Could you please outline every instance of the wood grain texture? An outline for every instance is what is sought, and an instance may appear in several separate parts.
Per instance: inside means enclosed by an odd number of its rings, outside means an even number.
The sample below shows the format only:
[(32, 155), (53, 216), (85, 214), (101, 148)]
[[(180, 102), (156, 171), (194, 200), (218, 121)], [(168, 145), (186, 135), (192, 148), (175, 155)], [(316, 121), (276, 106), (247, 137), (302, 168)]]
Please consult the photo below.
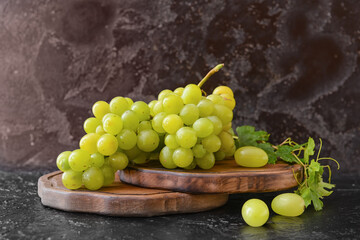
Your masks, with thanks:
[(167, 190), (152, 189), (142, 188), (122, 183), (117, 176), (114, 183), (110, 186), (101, 188), (97, 191), (91, 191), (84, 189), (74, 190), (76, 191), (69, 190), (64, 187), (61, 180), (62, 172), (58, 171), (40, 177), (38, 181), (38, 194), (43, 205), (66, 211), (77, 212), (84, 212), (108, 215), (130, 217), (144, 217), (180, 213), (185, 213), (205, 211), (222, 206), (228, 201), (228, 194), (191, 194), (174, 192)]
[(256, 192), (267, 192), (278, 191), (293, 188), (302, 180), (303, 170), (299, 164), (291, 165), (281, 162), (274, 164), (269, 164), (260, 168), (247, 168), (238, 166), (233, 159), (216, 162), (215, 166), (209, 170), (196, 169), (192, 170), (177, 169), (171, 170), (163, 168), (159, 163), (154, 161), (142, 166), (132, 166), (128, 167), (124, 170), (119, 172), (121, 181), (143, 187), (156, 188), (182, 192), (201, 193), (233, 193)]

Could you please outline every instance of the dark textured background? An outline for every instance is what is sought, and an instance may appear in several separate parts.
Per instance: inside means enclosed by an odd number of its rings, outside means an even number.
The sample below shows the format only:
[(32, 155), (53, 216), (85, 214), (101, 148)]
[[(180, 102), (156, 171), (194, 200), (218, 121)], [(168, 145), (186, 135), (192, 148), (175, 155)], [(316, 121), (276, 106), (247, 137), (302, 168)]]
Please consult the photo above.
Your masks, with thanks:
[(322, 0), (302, 1), (241, 1), (237, 0), (187, 1), (164, 0), (160, 1), (63, 1), (2, 0), (0, 6), (0, 168), (55, 169), (55, 159), (59, 152), (76, 148), (78, 141), (83, 134), (82, 123), (91, 113), (91, 105), (98, 100), (109, 100), (118, 95), (129, 96), (136, 100), (152, 101), (163, 88), (174, 88), (199, 81), (210, 68), (221, 62), (225, 62), (225, 67), (205, 85), (205, 90), (210, 91), (219, 84), (225, 84), (234, 89), (237, 103), (234, 116), (234, 125), (250, 124), (271, 132), (273, 142), (278, 143), (288, 136), (300, 142), (305, 141), (309, 135), (324, 140), (323, 155), (331, 155), (339, 160), (342, 167), (341, 172), (360, 175), (360, 79), (359, 75), (360, 33), (360, 4), (356, 1)]

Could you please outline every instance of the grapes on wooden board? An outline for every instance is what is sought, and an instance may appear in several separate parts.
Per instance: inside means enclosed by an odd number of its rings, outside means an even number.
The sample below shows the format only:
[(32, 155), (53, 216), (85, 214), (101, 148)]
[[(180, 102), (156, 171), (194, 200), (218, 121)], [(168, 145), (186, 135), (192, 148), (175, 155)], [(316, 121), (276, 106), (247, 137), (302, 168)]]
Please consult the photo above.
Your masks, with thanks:
[(158, 146), (160, 141), (159, 135), (153, 130), (143, 130), (138, 134), (137, 141), (137, 145), (139, 149), (145, 152), (151, 152), (155, 150)]
[(177, 148), (173, 153), (173, 161), (178, 167), (182, 167), (183, 168), (188, 166), (192, 163), (193, 159), (193, 154), (192, 150), (188, 148), (184, 148), (180, 147), (181, 148)]
[(195, 130), (189, 127), (181, 127), (176, 133), (176, 139), (179, 145), (184, 148), (192, 148), (197, 142), (197, 138)]
[(261, 167), (267, 164), (268, 162), (268, 156), (266, 152), (260, 148), (252, 146), (245, 146), (236, 150), (234, 155), (236, 163), (241, 166), (246, 167)]
[(96, 153), (97, 151), (97, 141), (99, 140), (100, 136), (99, 134), (95, 133), (89, 133), (85, 135), (80, 139), (79, 145), (80, 149), (84, 150), (91, 154)]
[(75, 171), (70, 169), (70, 170), (65, 171), (62, 175), (62, 182), (63, 184), (66, 188), (74, 190), (80, 188), (82, 185), (82, 172)]
[(242, 207), (241, 213), (244, 220), (249, 226), (255, 227), (259, 227), (265, 224), (267, 221), (269, 217), (269, 210), (266, 204), (266, 203), (261, 200), (257, 199), (251, 199), (246, 201)]
[(215, 158), (213, 153), (211, 152), (207, 152), (203, 157), (194, 159), (196, 160), (197, 167), (198, 166), (202, 169), (206, 169), (204, 170), (210, 169), (214, 166), (215, 162)]
[(117, 151), (118, 147), (118, 141), (115, 136), (107, 133), (100, 137), (97, 143), (97, 146), (98, 152), (106, 156), (109, 156), (113, 154)]
[(124, 150), (129, 150), (134, 147), (137, 143), (137, 137), (136, 133), (132, 130), (128, 129), (124, 129), (116, 136), (118, 143), (119, 147)]
[(90, 168), (84, 171), (82, 175), (82, 181), (86, 188), (90, 190), (97, 190), (102, 187), (104, 182), (104, 178), (103, 173), (101, 169), (97, 167), (90, 167)]
[(113, 169), (117, 170), (121, 170), (126, 168), (128, 164), (128, 158), (125, 153), (119, 152), (117, 152), (112, 155), (111, 154), (108, 158), (109, 163)]
[(160, 152), (159, 159), (162, 166), (168, 169), (173, 169), (177, 167), (178, 166), (174, 163), (173, 158), (174, 149), (170, 149), (169, 147), (165, 146)]
[(105, 159), (103, 155), (97, 152), (92, 154), (91, 153), (90, 160), (90, 166), (101, 167), (104, 165)]
[(69, 162), (69, 166), (70, 166), (72, 170), (80, 172), (86, 170), (90, 165), (90, 155), (87, 151), (80, 149), (76, 149), (78, 150), (75, 150), (70, 154), (68, 162)]
[(71, 153), (71, 151), (65, 151), (61, 153), (60, 153), (57, 158), (56, 162), (58, 169), (64, 172), (70, 169), (70, 166), (68, 160)]

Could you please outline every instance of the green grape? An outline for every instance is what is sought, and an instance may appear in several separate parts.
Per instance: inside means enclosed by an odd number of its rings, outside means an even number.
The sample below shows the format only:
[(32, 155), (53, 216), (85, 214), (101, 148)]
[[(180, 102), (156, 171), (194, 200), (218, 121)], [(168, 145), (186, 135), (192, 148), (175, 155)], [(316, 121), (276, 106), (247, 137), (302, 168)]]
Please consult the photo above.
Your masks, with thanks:
[(131, 106), (131, 110), (135, 112), (137, 115), (139, 119), (139, 121), (149, 120), (150, 118), (150, 109), (148, 105), (144, 102), (142, 101), (138, 101), (132, 104), (134, 105)]
[(169, 115), (168, 115), (163, 119), (162, 126), (165, 131), (170, 134), (175, 134), (182, 126), (183, 128), (183, 123), (182, 118), (175, 114), (171, 114)]
[(74, 150), (70, 155), (68, 160), (69, 166), (70, 166), (72, 170), (80, 172), (85, 170), (86, 169), (90, 166), (90, 155), (87, 151), (80, 149), (76, 149), (78, 150)]
[(125, 153), (119, 152), (117, 152), (112, 155), (108, 157), (109, 163), (113, 169), (118, 170), (122, 170), (126, 168), (128, 164), (128, 158)]
[(112, 99), (109, 104), (111, 112), (120, 116), (125, 112), (125, 111), (130, 109), (130, 106), (128, 102), (125, 98), (121, 97), (116, 97)]
[(232, 110), (235, 108), (236, 103), (234, 98), (229, 94), (223, 94), (219, 95), (224, 99), (224, 106), (228, 107), (231, 111)]
[(201, 101), (197, 104), (197, 106), (199, 110), (199, 115), (200, 117), (204, 117), (211, 116), (214, 110), (214, 103), (208, 99), (204, 98), (206, 99), (199, 100)]
[(219, 161), (225, 159), (226, 155), (225, 152), (224, 152), (220, 150), (214, 153), (215, 159), (215, 160)]
[(169, 147), (165, 146), (160, 152), (159, 159), (162, 166), (168, 169), (173, 169), (177, 167), (177, 166), (173, 161), (172, 157), (173, 155), (174, 149), (170, 149)]
[(223, 126), (222, 130), (225, 131), (226, 131), (230, 130), (232, 126), (232, 122), (228, 122), (227, 124)]
[(169, 96), (167, 95), (174, 93), (170, 90), (168, 89), (164, 89), (166, 90), (163, 90), (159, 93), (158, 98), (159, 101), (161, 101), (167, 96)]
[(192, 163), (193, 159), (194, 159), (192, 150), (187, 148), (183, 148), (179, 147), (181, 148), (177, 148), (173, 153), (172, 157), (173, 161), (178, 167), (182, 167), (183, 168), (188, 166)]
[(108, 133), (114, 135), (118, 134), (123, 128), (123, 122), (120, 116), (112, 113), (107, 113), (103, 118), (103, 130)]
[(276, 213), (283, 216), (294, 217), (299, 216), (304, 212), (305, 208), (305, 204), (304, 199), (300, 196), (294, 193), (284, 193), (275, 197), (272, 202), (271, 205), (272, 210)]
[(160, 139), (159, 138), (158, 134), (153, 130), (143, 130), (145, 131), (141, 131), (138, 135), (137, 141), (137, 145), (139, 149), (145, 152), (150, 152), (154, 150), (158, 147)]
[(196, 144), (197, 140), (197, 136), (195, 130), (189, 127), (181, 127), (176, 133), (176, 139), (179, 145), (184, 148), (191, 148)]
[(82, 175), (82, 181), (86, 188), (90, 190), (96, 190), (100, 189), (103, 185), (104, 181), (104, 177), (101, 169), (97, 167), (91, 167), (85, 171), (84, 172)]
[(99, 119), (92, 117), (89, 118), (84, 121), (83, 127), (86, 133), (95, 133), (96, 129), (100, 124), (101, 126), (101, 121)]
[(90, 166), (101, 167), (104, 165), (104, 156), (101, 154), (97, 152), (92, 154), (91, 153), (90, 160)]
[(265, 224), (267, 221), (269, 217), (269, 210), (267, 206), (262, 200), (256, 199), (251, 199), (247, 201), (243, 204), (242, 211), (242, 216), (245, 222), (250, 226), (255, 227), (259, 227)]
[(199, 109), (195, 106), (197, 105), (191, 104), (186, 104), (181, 110), (179, 115), (182, 119), (184, 124), (187, 125), (192, 125), (199, 117)]
[(248, 167), (261, 167), (267, 164), (268, 160), (268, 156), (266, 152), (263, 149), (252, 146), (245, 146), (236, 150), (234, 155), (236, 163), (241, 166)]
[(214, 129), (214, 127), (212, 121), (206, 118), (199, 118), (199, 119), (195, 121), (192, 127), (195, 131), (198, 137), (200, 138), (204, 138), (212, 134)]
[(156, 114), (153, 118), (151, 124), (152, 122), (152, 127), (156, 132), (161, 133), (165, 133), (165, 131), (162, 125), (162, 123), (164, 119), (167, 115), (165, 112), (163, 112)]
[(106, 156), (112, 155), (113, 154), (117, 151), (118, 147), (118, 142), (115, 136), (114, 136), (110, 134), (105, 134), (101, 136), (100, 135), (99, 141), (98, 139), (97, 146), (98, 152)]
[(103, 128), (100, 124), (96, 129), (96, 133), (101, 136), (102, 135), (106, 133), (103, 129)]
[(214, 166), (215, 162), (215, 158), (213, 153), (211, 152), (207, 152), (202, 158), (198, 158), (194, 159), (196, 160), (197, 167), (198, 166), (202, 169), (206, 169), (204, 170), (210, 169)]
[(206, 117), (211, 121), (212, 121), (214, 127), (213, 134), (216, 135), (220, 134), (221, 130), (222, 132), (223, 125), (221, 119), (216, 116), (208, 116), (210, 117)]
[(132, 149), (128, 150), (125, 150), (124, 152), (127, 156), (129, 160), (131, 160), (135, 158), (141, 153), (143, 152), (136, 146), (138, 145), (134, 146)]
[(232, 121), (233, 116), (233, 112), (230, 109), (223, 105), (217, 104), (215, 104), (214, 107), (214, 112), (213, 114), (217, 116), (222, 122), (223, 126), (227, 124)]
[(163, 112), (163, 108), (162, 101), (157, 101), (154, 105), (152, 110), (153, 112), (153, 116), (155, 116), (160, 113)]
[(196, 166), (196, 162), (194, 159), (191, 164), (188, 166), (183, 168), (189, 170), (195, 169), (197, 165)]
[(206, 98), (211, 101), (215, 104), (224, 105), (225, 103), (224, 99), (219, 95), (215, 94), (212, 94), (206, 97)]
[(228, 94), (232, 97), (234, 97), (233, 91), (231, 90), (232, 89), (226, 86), (219, 86), (215, 88), (213, 92), (213, 94), (219, 95), (224, 94)]
[(210, 152), (216, 152), (220, 149), (221, 145), (221, 141), (219, 137), (215, 135), (211, 135), (207, 137), (202, 139), (202, 144), (207, 151)]
[(152, 129), (152, 126), (150, 121), (141, 121), (138, 126), (137, 130), (137, 134), (138, 133), (144, 130)]
[(150, 111), (150, 116), (153, 117), (154, 115), (153, 109), (155, 105), (158, 101), (157, 100), (153, 100), (148, 104)]
[(65, 171), (62, 175), (62, 182), (65, 187), (69, 189), (77, 189), (81, 187), (82, 185), (82, 172), (78, 172), (70, 169), (70, 170)]
[(137, 136), (135, 132), (129, 129), (124, 129), (115, 137), (117, 138), (119, 147), (124, 150), (129, 150), (135, 146), (137, 142)]
[(173, 149), (175, 149), (179, 147), (179, 145), (176, 140), (176, 135), (170, 134), (168, 134), (165, 138), (165, 144), (168, 148)]
[(178, 114), (183, 107), (184, 105), (183, 101), (182, 101), (181, 97), (175, 94), (168, 94), (162, 101), (163, 111), (169, 114)]
[(136, 131), (137, 128), (139, 124), (139, 118), (137, 114), (133, 111), (131, 110), (127, 110), (122, 114), (121, 118), (123, 122), (123, 128), (128, 129), (135, 131)]
[(96, 153), (97, 151), (97, 142), (100, 137), (101, 136), (95, 133), (90, 133), (85, 135), (81, 138), (81, 139), (79, 143), (80, 149), (82, 149), (86, 151), (91, 154)]
[(103, 101), (98, 101), (93, 105), (92, 110), (93, 114), (97, 119), (102, 120), (103, 116), (110, 112), (110, 108), (109, 104)]
[(70, 166), (68, 160), (71, 153), (71, 151), (65, 151), (61, 153), (60, 153), (57, 158), (56, 162), (58, 169), (64, 172), (70, 169)]
[(140, 154), (133, 159), (132, 158), (132, 162), (134, 162), (136, 164), (143, 164), (147, 162), (148, 162), (148, 153), (142, 152)]
[(229, 132), (223, 131), (217, 136), (220, 138), (221, 142), (221, 146), (220, 150), (226, 152), (232, 151), (231, 150), (235, 144), (233, 137)]
[(181, 97), (183, 93), (184, 89), (183, 87), (179, 87), (175, 89), (174, 92), (176, 94)]
[(104, 186), (108, 186), (112, 184), (114, 182), (115, 178), (115, 174), (113, 168), (109, 165), (105, 165), (101, 167), (101, 170), (104, 177), (104, 181), (103, 184)]
[(187, 104), (198, 104), (202, 97), (202, 93), (200, 87), (194, 84), (188, 84), (184, 89), (181, 98), (182, 98), (184, 103)]
[(204, 145), (198, 144), (196, 144), (192, 149), (194, 157), (197, 158), (201, 158), (205, 156), (206, 152), (207, 152), (203, 146)]
[(125, 99), (128, 103), (130, 107), (133, 103), (134, 103), (132, 99), (127, 97), (125, 97)]
[(232, 147), (232, 148), (225, 152), (225, 157), (234, 157), (234, 154), (236, 150), (236, 148), (235, 143)]

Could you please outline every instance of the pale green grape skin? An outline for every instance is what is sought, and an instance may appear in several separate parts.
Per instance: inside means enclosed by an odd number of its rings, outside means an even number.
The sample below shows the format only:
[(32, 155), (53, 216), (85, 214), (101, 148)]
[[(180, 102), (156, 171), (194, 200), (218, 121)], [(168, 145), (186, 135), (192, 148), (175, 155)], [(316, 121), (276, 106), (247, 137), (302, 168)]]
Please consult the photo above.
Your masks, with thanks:
[(148, 162), (148, 153), (142, 152), (140, 154), (133, 159), (132, 160), (133, 163), (138, 164), (143, 164)]
[(224, 94), (229, 94), (229, 96), (233, 98), (234, 97), (234, 93), (233, 93), (232, 89), (226, 86), (220, 86), (216, 87), (213, 91), (213, 94), (219, 95)]
[(135, 158), (141, 153), (143, 152), (136, 146), (138, 145), (134, 146), (132, 149), (128, 150), (125, 150), (124, 152), (127, 156), (129, 160), (131, 160)]
[(129, 102), (124, 98), (122, 97), (116, 97), (112, 99), (109, 104), (111, 112), (120, 116), (127, 110), (131, 109), (130, 108)]
[(174, 149), (170, 149), (169, 147), (165, 146), (160, 152), (159, 159), (162, 166), (168, 169), (173, 169), (177, 167), (177, 166), (173, 161), (172, 157), (173, 155)]
[(261, 167), (267, 164), (268, 160), (268, 156), (266, 152), (260, 148), (259, 148), (252, 146), (245, 146), (236, 150), (234, 155), (236, 163), (241, 166), (246, 167)]
[(175, 114), (169, 114), (163, 119), (162, 126), (165, 131), (170, 134), (175, 134), (182, 126), (183, 128), (183, 123), (182, 118)]
[(266, 204), (262, 201), (258, 199), (251, 199), (247, 201), (243, 204), (242, 211), (242, 216), (245, 222), (250, 226), (255, 227), (259, 227), (265, 224), (267, 221), (269, 217), (269, 210)]
[(172, 157), (173, 161), (178, 167), (182, 167), (183, 168), (188, 166), (192, 163), (193, 159), (194, 159), (192, 150), (187, 148), (180, 148), (182, 147), (178, 148), (173, 152), (173, 156)]
[(188, 166), (183, 168), (189, 170), (195, 169), (197, 165), (195, 160), (193, 160), (191, 164)]
[(91, 167), (85, 171), (84, 172), (82, 175), (82, 181), (86, 188), (90, 190), (96, 190), (100, 189), (103, 185), (104, 181), (104, 177), (102, 172), (100, 168), (96, 167)]
[(108, 186), (112, 184), (114, 182), (115, 178), (115, 174), (113, 168), (109, 165), (105, 165), (101, 167), (102, 175), (103, 173), (104, 179), (103, 186)]
[(167, 89), (163, 90), (158, 94), (158, 100), (161, 101), (167, 96), (168, 96), (168, 95), (173, 93), (171, 90)]
[(284, 193), (277, 196), (272, 200), (271, 207), (274, 212), (280, 215), (290, 217), (294, 217), (299, 216), (304, 212), (305, 208), (305, 204), (304, 199), (300, 196), (294, 193)]
[(206, 118), (200, 118), (194, 122), (192, 127), (196, 132), (197, 136), (200, 138), (204, 138), (212, 134), (214, 129), (214, 127), (212, 121)]
[(90, 160), (90, 166), (101, 167), (104, 165), (104, 156), (101, 154), (97, 152), (92, 154), (91, 153)]
[(149, 120), (150, 118), (150, 109), (148, 105), (145, 102), (141, 101), (137, 101), (132, 104), (131, 109), (133, 111), (138, 115), (139, 121)]
[(127, 97), (125, 97), (125, 99), (128, 103), (130, 107), (133, 103), (134, 103), (132, 99)]
[(222, 132), (223, 125), (221, 120), (216, 116), (208, 116), (210, 117), (206, 117), (211, 121), (212, 121), (214, 127), (213, 134), (216, 135), (220, 134), (221, 130)]
[(220, 161), (224, 159), (225, 159), (226, 155), (225, 152), (224, 152), (220, 150), (214, 153), (215, 159), (216, 161)]
[(101, 136), (95, 133), (90, 133), (85, 135), (81, 138), (81, 139), (79, 143), (80, 149), (82, 149), (86, 151), (91, 154), (96, 153), (97, 151), (97, 142), (100, 137)]
[(69, 162), (69, 166), (70, 166), (72, 170), (79, 172), (83, 171), (89, 167), (90, 165), (90, 155), (87, 151), (80, 149), (76, 149), (70, 154), (68, 162)]
[(80, 188), (82, 185), (82, 172), (78, 172), (70, 169), (70, 170), (65, 171), (62, 175), (62, 182), (65, 187), (72, 190)]
[(235, 144), (233, 137), (230, 133), (226, 131), (222, 131), (218, 136), (220, 138), (221, 142), (221, 146), (220, 150), (224, 152), (228, 152), (231, 151), (231, 150)]
[(179, 147), (179, 145), (176, 140), (176, 135), (170, 134), (168, 134), (165, 138), (165, 144), (168, 148), (173, 149), (175, 149)]
[(70, 166), (68, 160), (71, 153), (71, 151), (65, 151), (61, 153), (60, 153), (57, 158), (56, 162), (58, 169), (64, 172), (70, 169)]
[(214, 110), (213, 114), (219, 118), (222, 122), (223, 126), (224, 126), (230, 122), (232, 121), (233, 117), (233, 113), (230, 109), (223, 105), (217, 104), (214, 105)]
[(214, 166), (215, 162), (215, 158), (213, 153), (212, 152), (208, 152), (201, 158), (195, 158), (197, 166), (198, 166), (202, 169), (206, 169), (204, 170), (210, 169)]
[(168, 94), (162, 101), (163, 111), (169, 114), (178, 114), (183, 107), (184, 105), (183, 101), (182, 101), (181, 97), (175, 94)]
[(150, 116), (153, 117), (154, 115), (153, 109), (155, 105), (158, 101), (157, 100), (153, 100), (148, 104), (150, 111)]
[(108, 113), (110, 113), (110, 108), (109, 104), (104, 101), (98, 101), (93, 105), (92, 110), (93, 114), (97, 119), (102, 120), (103, 117)]
[(162, 125), (164, 118), (168, 115), (164, 112), (163, 112), (156, 114), (153, 118), (151, 124), (152, 122), (152, 127), (156, 132), (161, 133), (165, 133), (165, 131)]
[(163, 108), (162, 101), (158, 101), (154, 104), (153, 109), (153, 116), (157, 116), (156, 115), (163, 112)]
[(121, 118), (123, 122), (123, 128), (125, 129), (129, 129), (135, 131), (136, 131), (140, 121), (138, 116), (135, 112), (131, 110), (127, 110), (122, 114)]
[(102, 125), (99, 125), (96, 129), (96, 133), (100, 135), (100, 136), (106, 133), (103, 129)]
[(182, 119), (184, 124), (189, 126), (193, 124), (199, 117), (199, 110), (196, 105), (192, 104), (186, 104), (181, 110), (179, 115)]
[(192, 149), (193, 153), (195, 158), (200, 158), (204, 157), (207, 151), (206, 150), (202, 144), (196, 144)]
[(139, 149), (145, 152), (150, 152), (154, 150), (158, 147), (160, 139), (159, 140), (159, 135), (153, 130), (143, 130), (145, 131), (141, 131), (138, 135), (137, 141), (137, 145)]
[(83, 127), (85, 132), (88, 133), (95, 133), (97, 128), (97, 127), (101, 125), (101, 121), (98, 119), (94, 117), (91, 117), (87, 119), (84, 122)]
[(214, 110), (214, 103), (210, 100), (205, 98), (205, 99), (200, 100), (200, 101), (197, 105), (197, 106), (199, 110), (199, 116), (202, 117), (206, 117), (211, 116)]
[(106, 156), (109, 156), (113, 154), (117, 151), (118, 147), (118, 142), (115, 136), (107, 133), (101, 136), (100, 137), (97, 143), (97, 146), (98, 152)]
[(144, 130), (151, 129), (152, 129), (151, 121), (141, 121), (139, 124), (136, 132), (138, 133)]
[(225, 152), (225, 157), (234, 157), (235, 151), (236, 151), (236, 147), (235, 144), (234, 144), (231, 149)]
[(174, 92), (176, 94), (181, 97), (183, 93), (184, 89), (183, 87), (179, 87), (175, 89)]
[(108, 157), (109, 163), (113, 169), (117, 170), (121, 170), (125, 169), (128, 165), (129, 161), (127, 155), (121, 152), (117, 152), (112, 155)]
[(135, 146), (137, 142), (137, 136), (135, 132), (129, 129), (124, 129), (115, 137), (117, 138), (119, 147), (124, 150), (129, 150)]
[(195, 130), (189, 127), (181, 127), (176, 133), (176, 139), (179, 145), (184, 148), (191, 148), (196, 144), (197, 140), (197, 136)]
[(119, 133), (123, 128), (123, 122), (122, 118), (118, 115), (111, 113), (107, 114), (103, 117), (103, 127), (104, 131), (110, 134), (115, 135)]
[(215, 135), (211, 135), (207, 137), (202, 139), (202, 144), (207, 151), (210, 152), (216, 152), (220, 149), (221, 145), (221, 141), (219, 137)]
[(225, 104), (225, 100), (219, 95), (215, 94), (212, 94), (206, 97), (206, 98), (211, 101), (215, 104), (225, 105), (223, 104)]
[(184, 89), (181, 97), (185, 105), (186, 104), (198, 104), (202, 97), (202, 93), (200, 87), (194, 84), (188, 84)]

